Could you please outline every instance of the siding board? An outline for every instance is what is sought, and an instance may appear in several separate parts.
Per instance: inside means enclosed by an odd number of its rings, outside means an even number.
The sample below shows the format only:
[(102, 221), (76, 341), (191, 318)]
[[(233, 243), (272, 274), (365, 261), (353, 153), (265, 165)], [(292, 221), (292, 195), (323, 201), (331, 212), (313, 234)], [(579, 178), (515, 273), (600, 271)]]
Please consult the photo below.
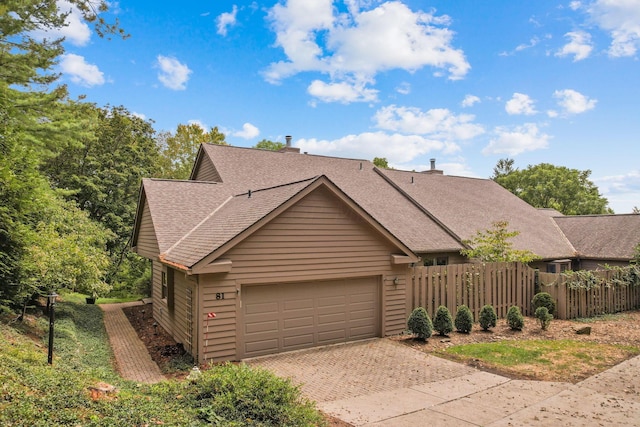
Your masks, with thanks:
[(159, 255), (159, 249), (153, 224), (148, 204), (145, 202), (142, 214), (136, 245), (136, 252), (141, 256), (152, 259)]

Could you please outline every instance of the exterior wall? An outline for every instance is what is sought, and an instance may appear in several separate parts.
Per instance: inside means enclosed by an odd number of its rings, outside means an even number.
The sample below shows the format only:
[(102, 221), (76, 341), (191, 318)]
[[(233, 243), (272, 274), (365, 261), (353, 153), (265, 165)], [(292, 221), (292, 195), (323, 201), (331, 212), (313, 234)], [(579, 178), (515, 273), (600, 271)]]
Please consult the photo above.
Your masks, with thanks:
[(434, 259), (442, 257), (446, 257), (448, 261), (446, 265), (453, 264), (462, 264), (472, 262), (467, 258), (463, 256), (458, 252), (443, 252), (441, 253), (418, 253), (418, 254), (423, 262), (426, 259)]
[(627, 261), (598, 260), (592, 260), (580, 259), (580, 269), (587, 270), (592, 270), (603, 269), (603, 265), (626, 267), (624, 266), (629, 266), (629, 262)]
[[(359, 215), (325, 189), (319, 189), (303, 199), (225, 254), (223, 258), (232, 260), (232, 272), (201, 275), (200, 280), (201, 325), (200, 360), (228, 360), (237, 358), (236, 340), (238, 324), (242, 321), (241, 293), (243, 284), (266, 284), (372, 276), (380, 276), (382, 284), (382, 323), (380, 328), (383, 336), (401, 332), (405, 326), (405, 289), (408, 269), (406, 265), (392, 266), (390, 254), (399, 252), (386, 239), (370, 226), (362, 221)], [(217, 314), (214, 319), (206, 320), (208, 311)]]
[(148, 205), (145, 203), (143, 208), (136, 246), (136, 252), (142, 256), (151, 259), (155, 258), (159, 253), (159, 249), (156, 238), (153, 224)]
[(201, 181), (222, 182), (222, 180), (209, 157), (206, 154), (202, 159), (196, 172), (194, 176), (194, 180)]

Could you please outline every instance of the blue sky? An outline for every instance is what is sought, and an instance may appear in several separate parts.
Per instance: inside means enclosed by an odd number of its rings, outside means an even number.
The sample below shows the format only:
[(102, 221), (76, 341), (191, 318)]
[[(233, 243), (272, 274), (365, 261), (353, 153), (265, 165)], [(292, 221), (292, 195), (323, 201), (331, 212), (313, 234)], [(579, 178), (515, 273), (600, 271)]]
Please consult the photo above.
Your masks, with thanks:
[(263, 2), (123, 0), (112, 4), (108, 18), (116, 16), (131, 37), (126, 40), (100, 40), (72, 14), (64, 34), (67, 52), (58, 67), (73, 96), (83, 95), (99, 105), (124, 105), (128, 110), (153, 121), (156, 131), (173, 131), (178, 125), (196, 121), (206, 128), (217, 126), (231, 145), (251, 146), (264, 138), (283, 142), (285, 135), (293, 135), (293, 144), (310, 153), (355, 158), (386, 157), (393, 168), (426, 170), (432, 157), (446, 174), (488, 178), (499, 158), (512, 157), (519, 169), (544, 162), (593, 172), (591, 177), (616, 213), (627, 213), (640, 204), (640, 0), (529, 1), (497, 0), (384, 1), (366, 0), (288, 0)]

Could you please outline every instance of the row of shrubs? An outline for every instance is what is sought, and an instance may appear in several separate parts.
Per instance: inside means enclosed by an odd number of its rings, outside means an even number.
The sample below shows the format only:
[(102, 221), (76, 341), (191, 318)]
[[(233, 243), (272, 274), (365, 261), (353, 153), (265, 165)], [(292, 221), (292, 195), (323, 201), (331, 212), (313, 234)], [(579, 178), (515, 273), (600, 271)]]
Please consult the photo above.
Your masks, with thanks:
[[(470, 309), (466, 305), (462, 305), (457, 308), (455, 319), (453, 319), (450, 312), (446, 306), (438, 306), (433, 322), (424, 307), (417, 307), (410, 315), (407, 321), (408, 331), (420, 339), (425, 340), (431, 336), (434, 330), (441, 336), (445, 336), (455, 330), (461, 333), (470, 333), (474, 322), (473, 315)], [(532, 302), (535, 313), (535, 317), (539, 322), (542, 330), (546, 330), (552, 319), (555, 308), (555, 302), (549, 293), (542, 292), (535, 295)], [(483, 331), (487, 331), (497, 325), (497, 316), (493, 305), (486, 305), (480, 310), (478, 322)], [(511, 306), (507, 313), (506, 321), (511, 330), (522, 330), (524, 326), (524, 318), (518, 306)]]

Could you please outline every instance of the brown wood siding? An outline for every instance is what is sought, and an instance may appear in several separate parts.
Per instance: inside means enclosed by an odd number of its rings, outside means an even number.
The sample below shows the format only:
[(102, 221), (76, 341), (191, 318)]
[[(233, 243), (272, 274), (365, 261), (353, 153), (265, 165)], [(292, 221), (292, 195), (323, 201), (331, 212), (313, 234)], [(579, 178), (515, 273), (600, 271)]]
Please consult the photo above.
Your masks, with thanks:
[(153, 311), (153, 317), (169, 334), (173, 334), (173, 327), (172, 320), (170, 316), (166, 301), (161, 298), (162, 294), (161, 286), (161, 277), (163, 269), (167, 269), (158, 261), (152, 261), (152, 267), (153, 271), (152, 275), (153, 279), (152, 289)]
[(194, 180), (200, 181), (223, 182), (219, 174), (208, 156), (204, 155), (202, 159), (196, 172), (194, 176)]
[[(200, 317), (204, 339), (199, 353), (201, 360), (229, 360), (237, 356), (236, 341), (238, 312), (241, 308), (238, 293), (244, 285), (339, 279), (369, 276), (382, 277), (381, 335), (396, 334), (405, 329), (405, 299), (406, 266), (392, 266), (390, 254), (398, 252), (393, 245), (326, 189), (320, 189), (310, 194), (242, 242), (223, 255), (233, 261), (231, 273), (207, 274), (201, 276), (201, 300), (203, 311)], [(216, 318), (208, 321), (206, 316), (207, 312), (216, 312)], [(398, 277), (398, 285), (393, 284), (394, 277)]]
[(148, 204), (145, 202), (140, 223), (136, 245), (136, 252), (141, 256), (152, 259), (156, 257), (159, 253), (159, 249), (153, 224)]
[(187, 340), (187, 318), (186, 295), (187, 288), (194, 290), (195, 280), (178, 271), (174, 271), (174, 309), (170, 313), (173, 325), (173, 336), (176, 342), (184, 344)]

